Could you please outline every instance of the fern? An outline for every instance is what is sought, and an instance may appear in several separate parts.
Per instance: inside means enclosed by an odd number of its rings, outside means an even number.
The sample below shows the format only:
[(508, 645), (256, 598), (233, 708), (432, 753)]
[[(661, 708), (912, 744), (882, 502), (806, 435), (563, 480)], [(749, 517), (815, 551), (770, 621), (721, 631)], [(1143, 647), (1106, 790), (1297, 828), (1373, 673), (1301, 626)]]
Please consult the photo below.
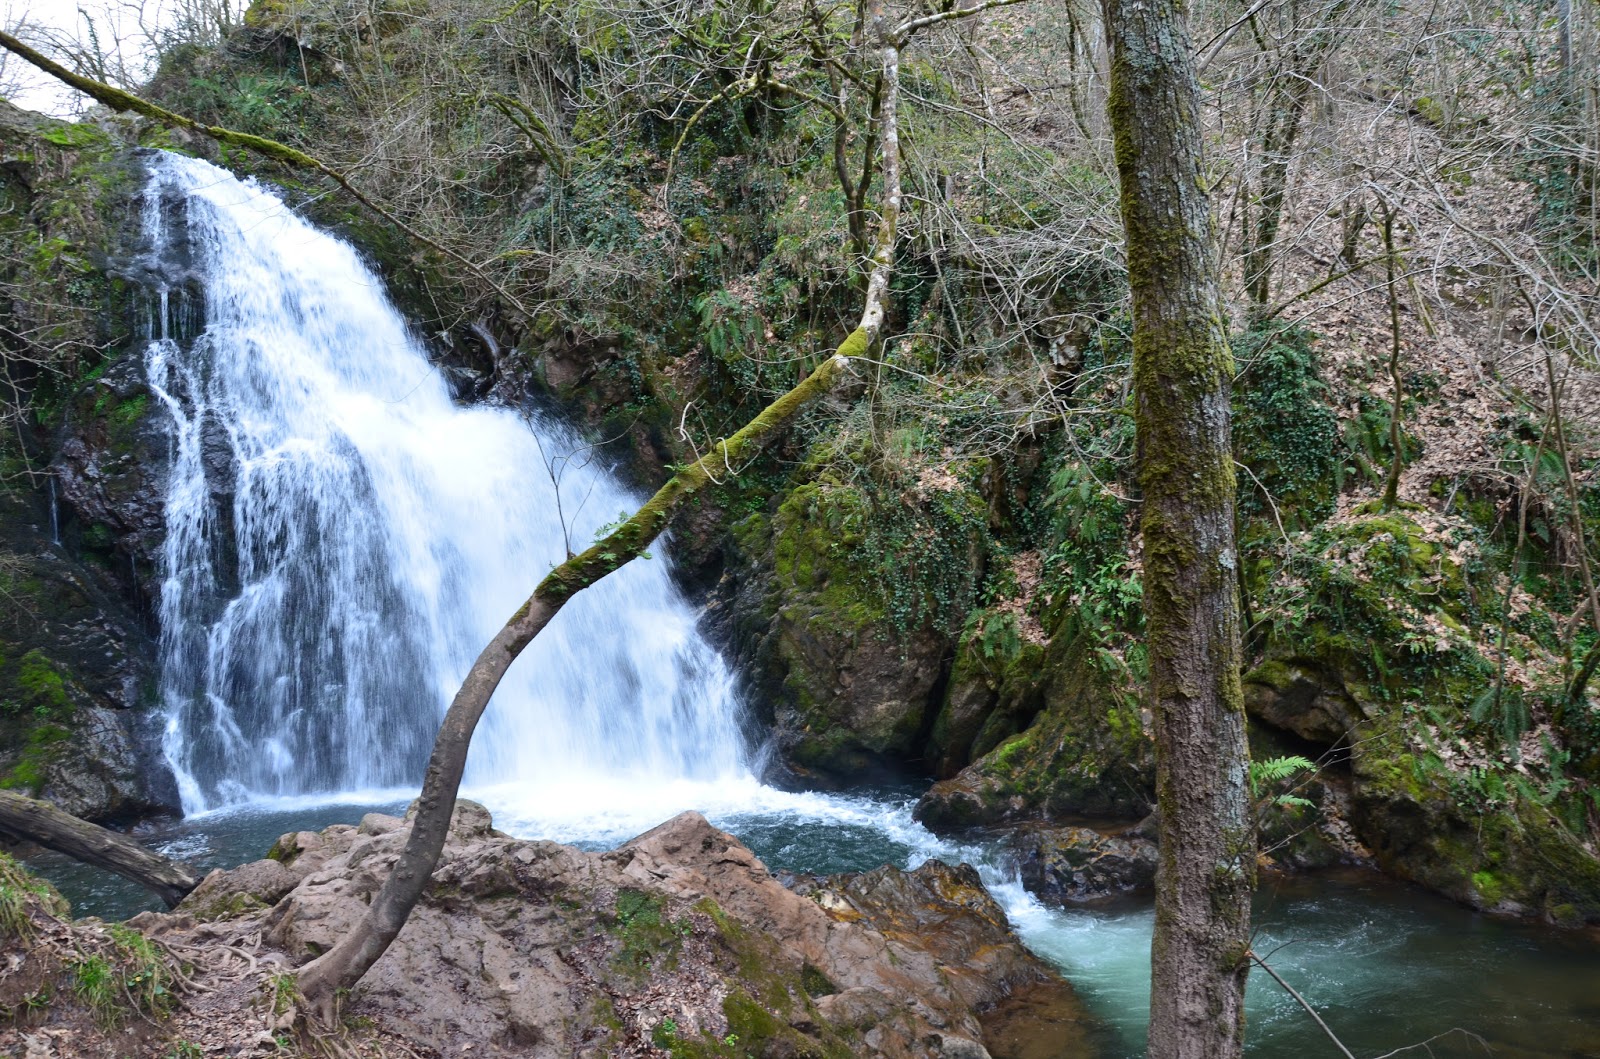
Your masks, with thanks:
[(1271, 785), (1286, 781), (1303, 772), (1316, 770), (1314, 763), (1303, 756), (1291, 755), (1250, 762), (1249, 779), (1252, 796), (1257, 802), (1270, 803), (1286, 809), (1304, 809), (1314, 807), (1314, 803), (1303, 797), (1290, 793), (1284, 793), (1273, 796), (1263, 796), (1263, 790)]
[(1293, 755), (1250, 762), (1250, 781), (1253, 792), (1258, 792), (1262, 786), (1288, 779), (1302, 772), (1314, 770), (1315, 764), (1303, 756)]

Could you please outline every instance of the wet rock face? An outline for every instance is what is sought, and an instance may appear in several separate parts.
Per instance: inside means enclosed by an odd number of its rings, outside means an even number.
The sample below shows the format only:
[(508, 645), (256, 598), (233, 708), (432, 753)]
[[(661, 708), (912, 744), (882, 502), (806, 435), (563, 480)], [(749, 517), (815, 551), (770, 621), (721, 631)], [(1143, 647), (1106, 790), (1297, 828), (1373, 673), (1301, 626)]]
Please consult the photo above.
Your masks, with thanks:
[(1131, 834), (1107, 834), (1085, 827), (1019, 831), (1012, 839), (1018, 853), (1021, 879), (1025, 888), (1047, 902), (1060, 904), (1090, 901), (1146, 890), (1153, 887), (1158, 856), (1155, 844), (1147, 838)]
[(158, 590), (157, 561), (165, 532), (164, 505), (169, 467), (169, 441), (147, 386), (141, 357), (130, 352), (112, 363), (98, 379), (90, 383), (74, 399), (58, 452), (51, 466), (61, 504), (76, 523), (67, 527), (79, 546), (126, 570), (137, 591), (152, 600)]
[[(461, 802), (433, 885), (400, 936), (353, 995), (347, 1013), (438, 1052), (563, 1057), (620, 1055), (985, 1057), (980, 1015), (1014, 990), (1041, 991), (1070, 1006), (1071, 990), (1022, 946), (970, 867), (930, 863), (910, 873), (892, 869), (781, 885), (748, 849), (692, 812), (681, 815), (609, 853), (587, 853), (549, 842), (515, 840), (495, 831), (482, 807)], [(409, 833), (403, 820), (372, 815), (359, 826), (283, 836), (268, 860), (211, 875), (171, 917), (143, 916), (146, 929), (203, 930), (216, 937), (257, 933), (295, 965), (330, 946), (359, 919)]]
[(898, 633), (883, 613), (881, 600), (863, 591), (850, 570), (829, 566), (834, 560), (822, 534), (806, 529), (798, 510), (780, 510), (776, 517), (754, 516), (739, 527), (728, 570), (715, 592), (712, 607), (717, 634), (728, 641), (758, 689), (757, 700), (772, 704), (772, 734), (785, 762), (807, 781), (830, 786), (921, 759), (924, 735), (939, 705), (936, 700), (953, 643), (949, 636), (927, 627)]
[(49, 507), (26, 493), (0, 492), (0, 558), (8, 584), (6, 606), (0, 608), (0, 785), (51, 801), (72, 814), (98, 820), (124, 820), (176, 804), (176, 791), (168, 772), (156, 759), (148, 705), (153, 692), (154, 644), (142, 616), (122, 598), (114, 575), (94, 563), (77, 560), (51, 541)]

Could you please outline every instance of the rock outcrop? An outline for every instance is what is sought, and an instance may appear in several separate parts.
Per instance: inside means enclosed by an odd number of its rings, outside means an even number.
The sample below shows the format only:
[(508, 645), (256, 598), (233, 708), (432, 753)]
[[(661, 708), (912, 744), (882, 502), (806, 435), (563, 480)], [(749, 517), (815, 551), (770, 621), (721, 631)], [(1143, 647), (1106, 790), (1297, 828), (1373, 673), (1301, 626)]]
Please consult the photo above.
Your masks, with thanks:
[[(1154, 746), (1145, 729), (1146, 718), (1136, 699), (1095, 665), (1092, 646), (1085, 637), (1059, 632), (1039, 654), (1038, 666), (1015, 674), (999, 699), (991, 721), (1009, 725), (1000, 731), (1015, 731), (953, 777), (935, 783), (917, 804), (916, 817), (937, 832), (1009, 823), (1079, 816), (1136, 821), (1148, 813), (1153, 802)], [(1032, 716), (1018, 706), (1010, 716), (999, 711), (1010, 702), (1033, 705)]]
[[(421, 1054), (529, 1056), (932, 1057), (983, 1059), (990, 1029), (1010, 1039), (1029, 1036), (989, 1012), (1013, 993), (1031, 1000), (1007, 1011), (1050, 1010), (1057, 1021), (1075, 1006), (1068, 986), (1020, 944), (972, 869), (931, 862), (911, 872), (886, 867), (862, 874), (780, 883), (746, 847), (696, 814), (684, 813), (611, 852), (597, 853), (501, 835), (480, 806), (461, 802), (434, 883), (395, 943), (350, 997), (344, 1016), (362, 1032), (404, 1040)], [(144, 913), (129, 924), (172, 952), (250, 953), (255, 992), (232, 996), (234, 1007), (259, 1012), (223, 1020), (207, 1015), (220, 1001), (209, 993), (186, 999), (172, 1026), (188, 1038), (244, 1046), (274, 1024), (288, 1025), (279, 975), (322, 952), (357, 921), (409, 833), (403, 820), (373, 814), (359, 825), (283, 836), (266, 860), (210, 875), (173, 914)]]
[(154, 645), (141, 616), (120, 596), (118, 583), (96, 564), (79, 561), (49, 541), (49, 511), (17, 492), (0, 492), (0, 560), (7, 583), (6, 606), (0, 609), (0, 786), (49, 800), (72, 814), (95, 820), (128, 819), (175, 803), (176, 793), (169, 774), (155, 758), (145, 707), (153, 696)]
[(1018, 855), (1020, 875), (1024, 887), (1045, 901), (1056, 904), (1082, 903), (1152, 889), (1158, 856), (1154, 841), (1135, 833), (1106, 833), (1085, 827), (1019, 829), (1010, 839)]
[[(936, 615), (917, 582), (932, 579), (926, 571), (906, 570), (905, 583), (896, 585), (882, 572), (893, 563), (875, 563), (862, 529), (874, 515), (867, 495), (823, 473), (818, 481), (793, 488), (771, 514), (752, 515), (734, 529), (736, 559), (723, 592), (731, 598), (737, 648), (774, 704), (774, 740), (788, 762), (807, 777), (823, 782), (855, 779), (879, 769), (920, 764), (956, 639)], [(980, 520), (979, 497), (955, 485), (924, 502), (917, 519), (942, 503)], [(975, 585), (984, 559), (974, 537), (941, 577)]]

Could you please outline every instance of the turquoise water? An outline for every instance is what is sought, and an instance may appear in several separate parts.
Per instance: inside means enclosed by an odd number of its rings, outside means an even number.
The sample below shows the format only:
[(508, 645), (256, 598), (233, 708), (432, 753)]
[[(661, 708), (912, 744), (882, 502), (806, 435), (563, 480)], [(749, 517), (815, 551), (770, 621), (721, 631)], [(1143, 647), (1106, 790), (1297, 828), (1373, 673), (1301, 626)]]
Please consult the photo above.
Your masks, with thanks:
[[(1551, 931), (1479, 914), (1367, 872), (1331, 872), (1266, 883), (1257, 900), (1255, 949), (1314, 1006), (1357, 1056), (1372, 1057), (1428, 1040), (1429, 1048), (1408, 1054), (1446, 1058), (1491, 1055), (1517, 1059), (1600, 1058), (1600, 941), (1594, 935)], [(676, 800), (699, 797), (712, 821), (738, 835), (774, 870), (827, 873), (869, 869), (886, 862), (912, 866), (930, 857), (976, 863), (1026, 943), (1061, 969), (1102, 1024), (1101, 1059), (1140, 1056), (1148, 998), (1148, 949), (1152, 915), (1148, 902), (1134, 901), (1103, 908), (1063, 911), (1042, 907), (1019, 887), (997, 847), (940, 841), (910, 819), (911, 791), (880, 791), (870, 795), (791, 794), (757, 786), (749, 790), (684, 789), (663, 797), (652, 819), (595, 798), (574, 798), (584, 813), (540, 813), (506, 787), (470, 792), (494, 809), (498, 828), (529, 837), (550, 837), (591, 848), (610, 848), (672, 813)], [(338, 803), (281, 802), (269, 807), (210, 814), (139, 837), (205, 868), (258, 859), (282, 832), (356, 822), (366, 811), (400, 812), (404, 803), (398, 792), (372, 792)], [(1249, 1054), (1262, 1057), (1338, 1054), (1293, 1000), (1258, 970), (1248, 990)], [(156, 905), (131, 886), (51, 855), (31, 862), (73, 901), (75, 913), (122, 917)]]

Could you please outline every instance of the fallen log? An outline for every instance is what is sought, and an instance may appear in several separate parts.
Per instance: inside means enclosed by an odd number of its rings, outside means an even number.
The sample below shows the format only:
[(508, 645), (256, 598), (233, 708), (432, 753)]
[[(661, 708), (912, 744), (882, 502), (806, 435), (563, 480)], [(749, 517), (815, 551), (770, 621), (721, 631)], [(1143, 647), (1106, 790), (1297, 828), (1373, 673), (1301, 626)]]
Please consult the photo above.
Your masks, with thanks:
[(88, 865), (110, 871), (136, 882), (158, 895), (169, 908), (181, 901), (200, 881), (190, 866), (151, 851), (127, 836), (70, 815), (50, 803), (0, 789), (0, 835), (31, 842), (66, 855)]

